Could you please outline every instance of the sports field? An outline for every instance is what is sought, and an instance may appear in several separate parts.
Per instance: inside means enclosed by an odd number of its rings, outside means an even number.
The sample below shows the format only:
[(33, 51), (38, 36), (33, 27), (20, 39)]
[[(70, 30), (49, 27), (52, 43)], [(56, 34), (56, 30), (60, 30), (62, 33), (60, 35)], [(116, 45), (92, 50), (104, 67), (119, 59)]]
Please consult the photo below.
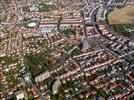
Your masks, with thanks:
[(108, 19), (109, 19), (109, 23), (112, 24), (130, 24), (134, 23), (134, 5), (130, 5), (128, 6), (127, 6), (123, 8), (116, 10), (115, 10), (109, 14)]

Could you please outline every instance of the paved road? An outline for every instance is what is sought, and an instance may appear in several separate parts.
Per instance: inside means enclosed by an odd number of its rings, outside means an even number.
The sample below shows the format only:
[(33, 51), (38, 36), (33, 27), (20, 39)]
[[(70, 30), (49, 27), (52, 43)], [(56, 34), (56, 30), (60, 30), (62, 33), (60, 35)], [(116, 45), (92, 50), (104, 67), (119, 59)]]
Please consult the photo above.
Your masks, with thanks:
[(7, 91), (6, 92), (5, 87), (2, 81), (0, 79), (0, 89), (4, 95), (4, 96), (7, 100), (8, 96)]
[(44, 96), (42, 94), (37, 87), (33, 84), (32, 85), (33, 88), (39, 96), (40, 100), (45, 100)]

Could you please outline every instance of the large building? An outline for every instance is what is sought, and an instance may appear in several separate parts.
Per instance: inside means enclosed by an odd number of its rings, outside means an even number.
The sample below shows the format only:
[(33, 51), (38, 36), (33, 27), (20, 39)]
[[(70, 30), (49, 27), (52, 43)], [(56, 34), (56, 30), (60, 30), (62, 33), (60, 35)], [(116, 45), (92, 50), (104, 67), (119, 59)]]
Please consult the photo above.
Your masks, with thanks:
[(58, 2), (60, 0), (43, 0), (44, 3), (49, 4), (54, 4)]
[(48, 72), (44, 72), (35, 77), (35, 81), (37, 82), (41, 82), (46, 79), (50, 77), (50, 73)]

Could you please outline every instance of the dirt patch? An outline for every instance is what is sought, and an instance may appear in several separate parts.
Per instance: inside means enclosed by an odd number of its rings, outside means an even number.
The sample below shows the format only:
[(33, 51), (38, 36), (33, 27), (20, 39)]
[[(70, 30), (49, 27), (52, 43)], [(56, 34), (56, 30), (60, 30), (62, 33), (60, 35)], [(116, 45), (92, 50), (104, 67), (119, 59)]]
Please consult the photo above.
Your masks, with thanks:
[(134, 11), (132, 12), (128, 12), (127, 15), (130, 16), (134, 17)]
[(125, 7), (121, 9), (116, 10), (110, 13), (108, 17), (110, 25), (111, 24), (132, 24), (134, 20), (134, 5), (130, 5), (130, 6)]

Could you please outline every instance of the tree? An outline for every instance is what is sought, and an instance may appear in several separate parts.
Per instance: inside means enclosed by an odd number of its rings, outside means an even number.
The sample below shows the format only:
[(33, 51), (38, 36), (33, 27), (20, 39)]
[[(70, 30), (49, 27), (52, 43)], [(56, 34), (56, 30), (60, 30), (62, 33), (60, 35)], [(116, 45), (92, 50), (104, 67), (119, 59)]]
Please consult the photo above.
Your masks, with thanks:
[(97, 90), (97, 94), (105, 98), (105, 100), (108, 96), (108, 95), (102, 88)]

